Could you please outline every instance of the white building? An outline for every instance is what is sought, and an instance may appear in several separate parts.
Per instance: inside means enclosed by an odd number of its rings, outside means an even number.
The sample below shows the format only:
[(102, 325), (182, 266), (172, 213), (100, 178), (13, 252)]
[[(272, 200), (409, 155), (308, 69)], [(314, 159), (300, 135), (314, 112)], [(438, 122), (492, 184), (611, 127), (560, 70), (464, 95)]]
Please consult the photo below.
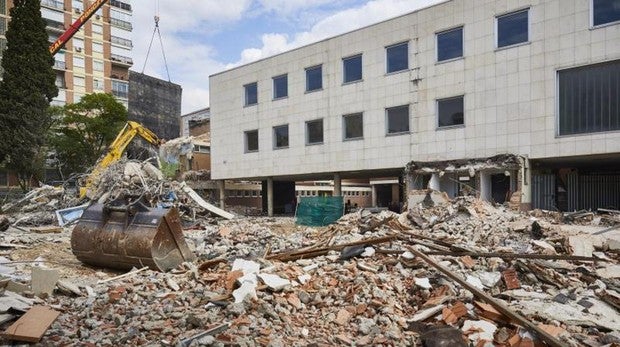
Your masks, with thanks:
[[(266, 180), (268, 188), (273, 182), (331, 178), (400, 176), (408, 161), (427, 162), (481, 158), (508, 153), (523, 157), (520, 169), (504, 172), (500, 168), (477, 176), (473, 185), (485, 199), (495, 195), (496, 183), (490, 176), (500, 172), (511, 177), (506, 189), (517, 190), (524, 206), (571, 209), (586, 204), (596, 206), (620, 204), (620, 9), (617, 0), (499, 0), (495, 1), (451, 0), (392, 19), (211, 76), (210, 85), (212, 148), (212, 178)], [(592, 179), (611, 192), (588, 202), (578, 192), (589, 189)], [(462, 179), (456, 171), (453, 177), (437, 175), (425, 178), (435, 187)]]

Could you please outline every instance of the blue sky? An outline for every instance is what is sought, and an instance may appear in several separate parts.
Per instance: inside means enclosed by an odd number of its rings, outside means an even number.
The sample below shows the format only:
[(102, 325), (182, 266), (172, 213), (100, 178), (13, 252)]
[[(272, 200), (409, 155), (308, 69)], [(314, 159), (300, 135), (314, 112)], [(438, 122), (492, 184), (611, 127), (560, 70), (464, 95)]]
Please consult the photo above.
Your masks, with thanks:
[[(133, 33), (134, 51), (134, 65), (132, 69), (141, 73), (154, 26), (153, 16), (158, 12), (160, 19), (160, 29), (172, 82), (179, 84), (183, 87), (182, 113), (186, 113), (209, 106), (208, 89), (208, 76), (232, 67), (247, 63), (400, 15), (444, 0), (225, 0), (140, 0), (133, 1), (134, 29)], [(144, 73), (167, 80), (160, 47), (156, 37)]]

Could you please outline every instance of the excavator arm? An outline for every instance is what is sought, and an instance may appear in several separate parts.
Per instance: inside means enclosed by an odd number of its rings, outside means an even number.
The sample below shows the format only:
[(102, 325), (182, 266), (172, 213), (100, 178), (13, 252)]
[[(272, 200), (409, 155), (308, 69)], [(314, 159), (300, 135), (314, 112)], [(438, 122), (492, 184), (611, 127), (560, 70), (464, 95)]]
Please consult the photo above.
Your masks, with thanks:
[(84, 187), (80, 188), (80, 198), (83, 198), (91, 188), (104, 170), (106, 168), (121, 158), (127, 147), (137, 134), (138, 135), (151, 144), (158, 147), (161, 143), (161, 140), (150, 130), (139, 123), (132, 121), (128, 121), (112, 143), (110, 145), (105, 155), (97, 164), (91, 173), (87, 178)]

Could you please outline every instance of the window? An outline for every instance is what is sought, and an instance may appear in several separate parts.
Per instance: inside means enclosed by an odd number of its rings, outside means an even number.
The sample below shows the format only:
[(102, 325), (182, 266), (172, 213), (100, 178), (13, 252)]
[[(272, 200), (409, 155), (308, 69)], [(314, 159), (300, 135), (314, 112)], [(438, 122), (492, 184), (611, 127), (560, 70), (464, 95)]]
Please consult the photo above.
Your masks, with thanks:
[(558, 71), (558, 85), (559, 135), (567, 135), (620, 130), (620, 59), (615, 61)]
[(75, 51), (81, 52), (83, 50), (84, 46), (84, 40), (82, 39), (77, 38), (73, 38), (72, 40)]
[(99, 60), (93, 59), (93, 70), (98, 71), (104, 71), (104, 62), (101, 60)]
[(112, 94), (117, 97), (127, 99), (128, 97), (128, 84), (129, 83), (120, 81), (112, 80)]
[(285, 75), (281, 75), (279, 76), (273, 77), (273, 98), (276, 99), (283, 98), (288, 96), (288, 78), (286, 74)]
[(387, 47), (386, 50), (387, 74), (388, 73), (396, 72), (408, 69), (408, 44), (407, 42)]
[(363, 113), (358, 113), (356, 114), (352, 114), (343, 116), (344, 139), (346, 140), (355, 139), (359, 139), (363, 138)]
[(75, 9), (82, 10), (83, 8), (83, 4), (81, 0), (73, 0), (72, 3), (72, 7)]
[(287, 148), (289, 145), (289, 141), (288, 124), (284, 125), (273, 127), (273, 134), (274, 148)]
[(306, 144), (318, 144), (323, 143), (323, 119), (317, 119), (319, 120), (314, 120), (306, 122)]
[(437, 100), (438, 120), (438, 127), (444, 127), (455, 126), (464, 124), (464, 96), (459, 96), (457, 97), (449, 98)]
[(441, 32), (437, 34), (437, 62), (458, 58), (463, 56), (463, 26), (458, 28), (445, 31)]
[[(0, 35), (5, 35), (7, 27), (7, 19), (5, 18), (0, 18)], [(0, 0), (1, 1), (3, 0)]]
[(322, 89), (322, 66), (318, 65), (310, 68), (306, 68), (306, 92)]
[(362, 80), (362, 54), (355, 56), (343, 59), (343, 83), (347, 83)]
[(245, 96), (245, 106), (248, 106), (257, 104), (257, 83), (255, 82), (245, 85), (244, 84)]
[(75, 76), (74, 79), (74, 86), (78, 86), (83, 87), (85, 86), (85, 79), (86, 78), (82, 77)]
[(6, 0), (0, 0), (0, 14), (4, 15), (8, 13), (7, 12)]
[(245, 131), (244, 134), (245, 148), (245, 152), (255, 152), (259, 150), (258, 139), (258, 130), (252, 130), (250, 131)]
[(497, 32), (497, 47), (499, 48), (514, 45), (520, 43), (526, 42), (529, 40), (528, 29), (528, 19), (529, 9), (525, 9), (520, 11), (500, 16), (496, 18)]
[(101, 24), (93, 23), (92, 26), (92, 31), (93, 33), (102, 34), (103, 32), (103, 26)]
[(387, 127), (387, 134), (396, 134), (409, 132), (409, 108), (408, 104), (403, 106), (394, 107), (386, 109)]
[(104, 83), (102, 80), (98, 79), (93, 79), (93, 89), (99, 91), (105, 90), (104, 89)]
[(596, 26), (620, 21), (620, 0), (592, 0), (592, 25)]
[(73, 66), (76, 67), (84, 67), (85, 62), (83, 57), (75, 56), (73, 58)]
[(92, 48), (93, 52), (103, 53), (103, 44), (97, 42), (93, 42), (92, 44)]

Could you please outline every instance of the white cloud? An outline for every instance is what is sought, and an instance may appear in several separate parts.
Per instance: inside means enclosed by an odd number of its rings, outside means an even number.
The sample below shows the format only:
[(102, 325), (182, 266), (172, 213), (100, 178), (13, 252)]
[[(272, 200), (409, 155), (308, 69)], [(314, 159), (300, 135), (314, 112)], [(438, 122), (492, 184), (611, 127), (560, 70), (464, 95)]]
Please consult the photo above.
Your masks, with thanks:
[(333, 0), (258, 0), (264, 10), (281, 14), (285, 15), (293, 13), (301, 10), (315, 7), (334, 2)]
[(263, 35), (261, 42), (263, 47), (257, 48), (249, 48), (242, 51), (239, 61), (227, 65), (227, 68), (245, 64), (276, 54), (298, 47), (322, 40), (326, 38), (340, 34), (365, 26), (375, 23), (433, 4), (441, 2), (446, 0), (373, 0), (360, 7), (344, 10), (336, 13), (318, 22), (308, 31), (297, 33), (290, 42), (287, 40), (287, 36), (282, 34), (273, 34)]

